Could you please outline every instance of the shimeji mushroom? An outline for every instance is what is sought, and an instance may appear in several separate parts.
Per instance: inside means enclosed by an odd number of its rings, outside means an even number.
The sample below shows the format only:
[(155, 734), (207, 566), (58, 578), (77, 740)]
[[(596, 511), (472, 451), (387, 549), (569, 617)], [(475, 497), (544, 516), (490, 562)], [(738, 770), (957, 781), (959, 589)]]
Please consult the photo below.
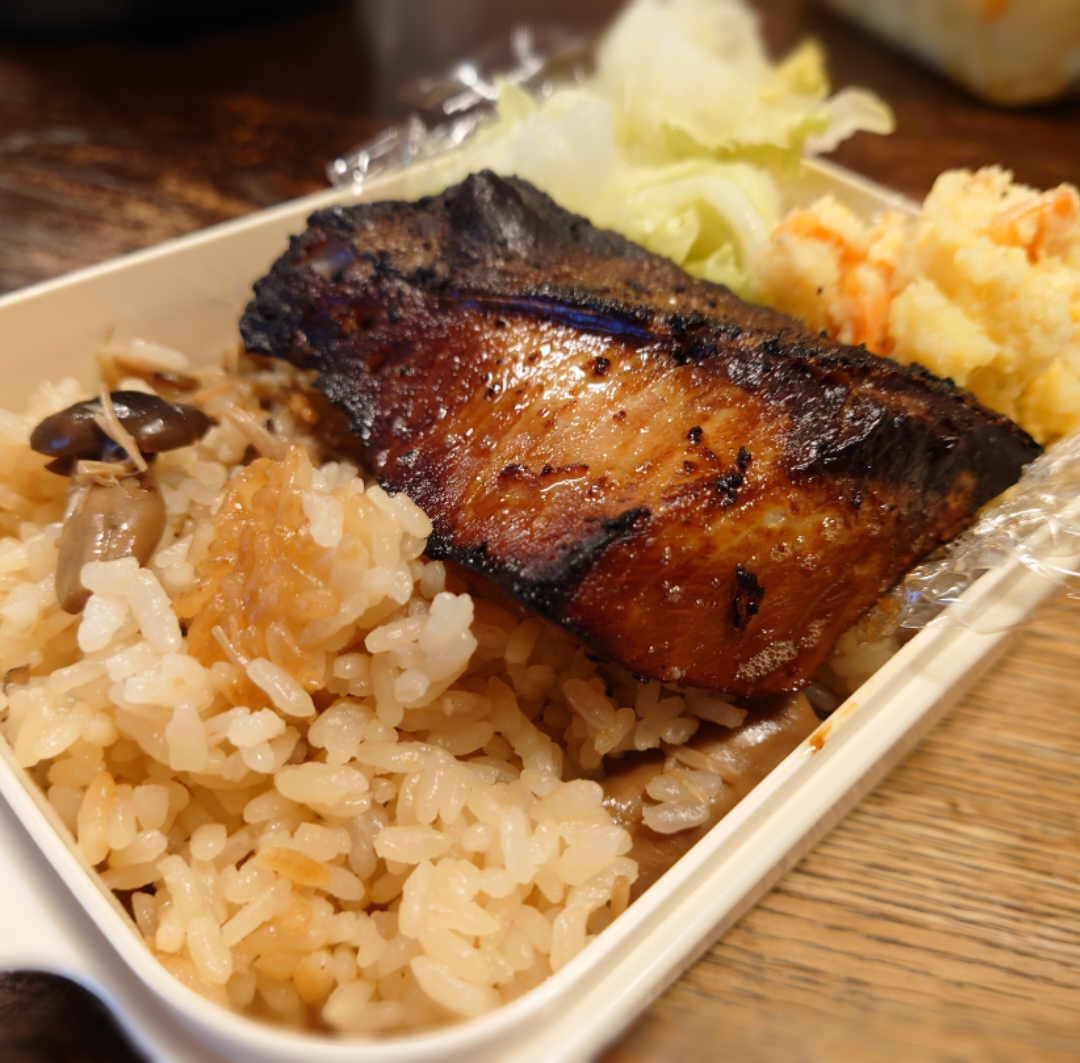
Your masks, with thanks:
[(31, 434), (31, 448), (53, 459), (47, 467), (60, 475), (72, 475), (72, 487), (59, 546), (56, 592), (60, 607), (71, 614), (81, 612), (90, 594), (81, 582), (81, 571), (86, 562), (133, 557), (145, 565), (162, 537), (166, 521), (165, 506), (148, 460), (157, 453), (197, 442), (212, 423), (198, 407), (167, 402), (157, 396), (135, 391), (119, 391), (75, 404), (41, 421)]

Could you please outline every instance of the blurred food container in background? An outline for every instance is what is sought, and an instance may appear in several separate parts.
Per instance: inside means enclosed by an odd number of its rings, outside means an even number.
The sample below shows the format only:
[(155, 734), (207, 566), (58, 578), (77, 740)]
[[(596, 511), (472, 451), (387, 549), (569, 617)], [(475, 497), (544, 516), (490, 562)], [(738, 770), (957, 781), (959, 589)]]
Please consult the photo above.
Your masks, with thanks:
[(1042, 103), (1080, 92), (1080, 0), (864, 0), (821, 0), (823, 5), (854, 20), (881, 37), (922, 59), (977, 95), (1000, 105), (1025, 105)]

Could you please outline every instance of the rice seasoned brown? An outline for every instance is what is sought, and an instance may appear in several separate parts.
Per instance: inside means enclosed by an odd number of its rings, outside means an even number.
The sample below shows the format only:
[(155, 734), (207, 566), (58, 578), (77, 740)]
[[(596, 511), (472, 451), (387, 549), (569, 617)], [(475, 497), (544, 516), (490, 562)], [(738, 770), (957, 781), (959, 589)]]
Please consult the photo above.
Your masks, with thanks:
[[(290, 1024), (352, 1032), (410, 1028), (479, 1015), (527, 991), (569, 961), (627, 905), (638, 871), (628, 833), (613, 822), (594, 776), (607, 758), (632, 750), (667, 749), (672, 770), (650, 783), (646, 823), (668, 833), (703, 823), (721, 777), (676, 757), (703, 720), (735, 727), (745, 713), (722, 698), (643, 684), (594, 660), (566, 633), (468, 590), (460, 578), (424, 556), (429, 520), (405, 495), (390, 496), (344, 459), (327, 460), (311, 427), (318, 419), (295, 372), (251, 361), (240, 369), (203, 371), (190, 395), (217, 423), (197, 444), (160, 455), (155, 468), (169, 515), (164, 537), (146, 568), (132, 558), (86, 564), (81, 578), (91, 593), (81, 618), (58, 608), (54, 579), (66, 486), (26, 444), (35, 422), (85, 396), (71, 380), (41, 388), (24, 416), (0, 412), (0, 663), (6, 678), (0, 701), (0, 731), (69, 829), (81, 853), (127, 906), (149, 949), (182, 981), (223, 1006)], [(188, 372), (176, 355), (144, 349), (103, 359), (108, 385), (146, 389), (156, 366)]]

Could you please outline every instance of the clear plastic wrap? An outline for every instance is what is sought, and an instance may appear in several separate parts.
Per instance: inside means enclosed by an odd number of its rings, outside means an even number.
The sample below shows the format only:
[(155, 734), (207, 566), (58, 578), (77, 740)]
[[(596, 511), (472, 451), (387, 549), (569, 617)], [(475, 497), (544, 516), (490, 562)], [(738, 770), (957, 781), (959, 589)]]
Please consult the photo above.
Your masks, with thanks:
[(359, 186), (376, 175), (392, 173), (419, 162), (452, 152), (473, 136), (477, 129), (495, 115), (493, 105), (498, 97), (497, 80), (522, 87), (539, 98), (549, 94), (555, 86), (581, 82), (591, 69), (593, 41), (556, 29), (539, 30), (524, 26), (516, 28), (510, 37), (510, 67), (492, 68), (480, 58), (459, 62), (443, 75), (416, 79), (405, 84), (398, 92), (398, 100), (410, 108), (409, 118), (391, 126), (327, 165), (327, 177), (333, 186)]
[[(1066, 601), (1070, 606), (1080, 602), (1080, 435), (1069, 436), (1052, 445), (1028, 467), (1020, 481), (995, 503), (987, 507), (968, 530), (910, 572), (883, 611), (894, 615), (897, 628), (923, 628), (937, 617), (946, 606), (954, 606), (950, 617), (976, 630), (994, 630), (981, 621), (977, 610), (965, 602), (962, 594), (985, 572), (1015, 561), (1066, 589)], [(1046, 608), (1061, 607), (1061, 596), (1053, 596)]]

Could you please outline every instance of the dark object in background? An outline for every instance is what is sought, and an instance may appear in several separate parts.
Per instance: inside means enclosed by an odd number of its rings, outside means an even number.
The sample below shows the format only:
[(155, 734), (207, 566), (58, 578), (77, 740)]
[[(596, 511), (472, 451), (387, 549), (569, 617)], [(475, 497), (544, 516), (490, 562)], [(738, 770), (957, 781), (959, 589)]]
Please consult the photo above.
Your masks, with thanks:
[(264, 20), (278, 16), (312, 10), (326, 0), (168, 0), (0, 0), (0, 30), (17, 31), (39, 34), (75, 34), (105, 31), (119, 31), (151, 35), (173, 35)]
[(146, 1063), (144, 1057), (137, 1052), (102, 1002), (85, 988), (66, 978), (42, 972), (0, 972), (0, 1059), (7, 1063)]

